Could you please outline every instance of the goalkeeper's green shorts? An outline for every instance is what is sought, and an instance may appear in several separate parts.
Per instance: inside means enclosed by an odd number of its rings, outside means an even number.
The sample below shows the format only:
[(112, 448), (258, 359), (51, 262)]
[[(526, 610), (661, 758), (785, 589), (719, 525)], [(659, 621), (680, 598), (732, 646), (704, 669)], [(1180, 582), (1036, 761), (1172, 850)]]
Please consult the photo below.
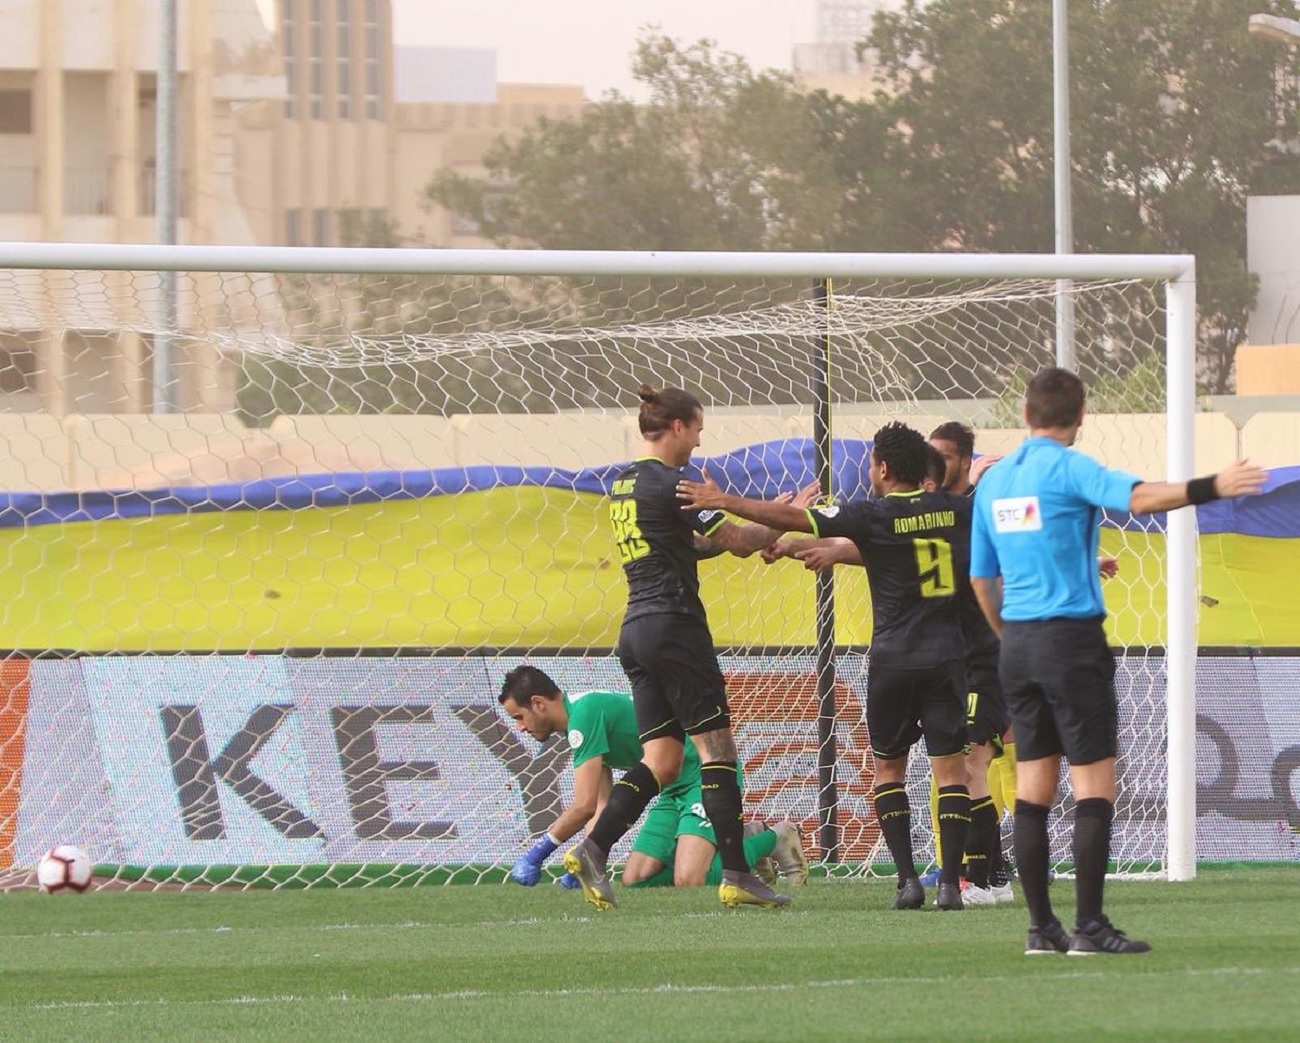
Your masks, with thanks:
[(701, 789), (696, 786), (686, 792), (674, 794), (671, 789), (661, 794), (647, 812), (642, 826), (636, 836), (632, 850), (643, 854), (665, 865), (673, 865), (677, 838), (684, 835), (698, 836), (717, 847), (716, 835), (703, 807)]

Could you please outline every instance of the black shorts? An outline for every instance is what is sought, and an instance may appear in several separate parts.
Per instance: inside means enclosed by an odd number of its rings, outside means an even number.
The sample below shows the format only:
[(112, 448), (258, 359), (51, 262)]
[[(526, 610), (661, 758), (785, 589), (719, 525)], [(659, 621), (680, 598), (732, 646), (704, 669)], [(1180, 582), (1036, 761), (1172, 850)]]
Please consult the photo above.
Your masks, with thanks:
[(1100, 619), (1062, 620), (1005, 623), (1000, 661), (1000, 676), (1017, 747), (1017, 760), (1034, 760), (1062, 753), (1072, 765), (1086, 765), (1117, 755), (1118, 713), (1114, 684), (1115, 662)]
[(730, 726), (725, 686), (708, 627), (688, 615), (655, 614), (623, 623), (617, 649), (618, 659), (631, 684), (638, 728), (642, 741), (668, 736), (684, 739), (685, 734), (698, 734)]
[(872, 660), (868, 673), (867, 720), (873, 753), (880, 759), (889, 760), (906, 756), (911, 747), (924, 735), (929, 757), (941, 757), (964, 753), (967, 742), (963, 666), (959, 661), (945, 662), (934, 666), (910, 669), (884, 665)]
[(1006, 729), (1008, 718), (998, 671), (998, 657), (996, 653), (989, 656), (980, 656), (966, 663), (965, 673), (967, 722), (969, 741), (975, 744), (992, 743), (1000, 753), (1002, 742), (1002, 736)]

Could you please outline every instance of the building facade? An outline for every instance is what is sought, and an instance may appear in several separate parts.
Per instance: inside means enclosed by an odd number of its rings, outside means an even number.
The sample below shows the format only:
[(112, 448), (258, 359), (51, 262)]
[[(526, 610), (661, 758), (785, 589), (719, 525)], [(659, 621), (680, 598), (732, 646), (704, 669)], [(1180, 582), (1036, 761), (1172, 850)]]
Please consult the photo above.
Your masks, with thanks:
[[(0, 0), (0, 240), (104, 243), (156, 242), (155, 133), (160, 26), (158, 0)], [(0, 390), (6, 410), (55, 414), (146, 411), (152, 399), (149, 337), (125, 330), (150, 325), (150, 295), (132, 292), (122, 276), (101, 276), (103, 289), (85, 288), (86, 280), (57, 273), (5, 273), (0, 280)], [(234, 108), (283, 91), (274, 39), (255, 0), (195, 0), (179, 5), (177, 122), (179, 130), (180, 206), (179, 239), (188, 243), (252, 244), (257, 240), (234, 190)], [(196, 365), (181, 372), (180, 402), (191, 408), (219, 408), (219, 394)]]
[[(177, 114), (181, 195), (178, 239), (187, 244), (326, 246), (351, 245), (486, 246), (475, 228), (426, 203), (425, 188), (438, 168), (482, 175), (481, 156), (499, 135), (516, 135), (542, 115), (561, 120), (580, 113), (585, 100), (579, 87), (481, 84), (484, 56), (436, 48), (405, 52), (409, 103), (395, 101), (393, 32), (390, 0), (183, 0), (179, 5)], [(156, 241), (155, 135), (160, 3), (156, 0), (0, 0), (0, 240), (123, 243)], [(57, 416), (150, 412), (154, 398), (151, 325), (157, 324), (159, 293), (147, 280), (124, 275), (0, 272), (0, 411)], [(212, 348), (190, 342), (175, 360), (173, 402), (182, 411), (220, 413), (234, 409), (235, 364)], [(182, 289), (181, 318), (201, 325), (201, 308), (227, 308), (211, 279), (190, 276)], [(456, 62), (478, 71), (475, 90), (466, 96)]]

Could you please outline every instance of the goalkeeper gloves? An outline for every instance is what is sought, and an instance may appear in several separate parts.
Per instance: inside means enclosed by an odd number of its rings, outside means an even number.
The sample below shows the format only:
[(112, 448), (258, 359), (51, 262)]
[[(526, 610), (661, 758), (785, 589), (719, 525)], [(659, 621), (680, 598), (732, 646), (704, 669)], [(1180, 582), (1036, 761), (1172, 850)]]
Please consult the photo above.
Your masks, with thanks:
[(515, 864), (509, 874), (509, 878), (515, 882), (528, 887), (534, 886), (539, 882), (543, 863), (560, 846), (545, 833), (537, 841)]

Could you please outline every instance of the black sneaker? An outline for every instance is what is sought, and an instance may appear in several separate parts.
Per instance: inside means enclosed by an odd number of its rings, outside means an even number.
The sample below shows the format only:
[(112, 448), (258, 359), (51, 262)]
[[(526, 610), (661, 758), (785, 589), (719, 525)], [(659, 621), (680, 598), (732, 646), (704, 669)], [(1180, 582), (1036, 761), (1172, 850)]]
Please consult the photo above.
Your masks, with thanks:
[(925, 901), (925, 891), (919, 879), (914, 876), (899, 883), (893, 909), (906, 910), (911, 910), (923, 908)]
[(942, 883), (938, 885), (935, 905), (939, 910), (956, 911), (964, 909), (964, 905), (959, 884)]
[(1087, 928), (1076, 928), (1070, 937), (1068, 953), (1073, 956), (1100, 954), (1137, 954), (1149, 952), (1151, 947), (1147, 942), (1129, 939), (1124, 933), (1113, 927), (1109, 920), (1104, 916), (1090, 923)]
[(1054, 918), (1045, 925), (1039, 926), (1030, 926), (1025, 947), (1025, 955), (1064, 953), (1070, 949), (1070, 939), (1059, 921)]

